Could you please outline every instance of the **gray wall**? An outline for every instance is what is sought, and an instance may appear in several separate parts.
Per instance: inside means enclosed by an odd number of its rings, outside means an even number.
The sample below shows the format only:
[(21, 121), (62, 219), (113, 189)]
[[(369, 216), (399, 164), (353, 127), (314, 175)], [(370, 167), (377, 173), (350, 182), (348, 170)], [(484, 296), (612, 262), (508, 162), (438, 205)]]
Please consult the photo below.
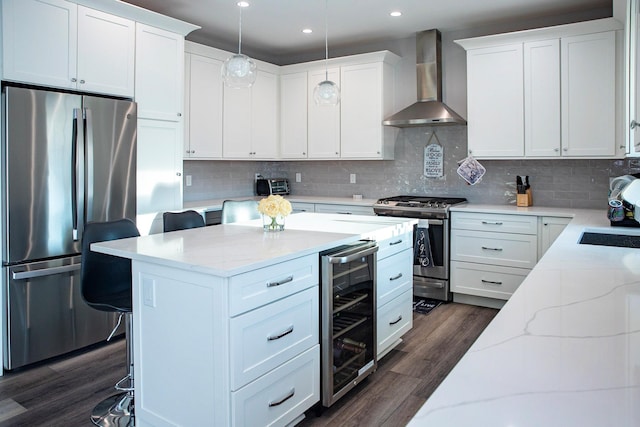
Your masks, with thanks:
[[(544, 160), (480, 161), (488, 170), (482, 181), (471, 187), (456, 174), (457, 162), (466, 157), (467, 128), (463, 126), (443, 126), (405, 129), (400, 130), (395, 145), (395, 161), (302, 161), (280, 162), (220, 161), (184, 161), (184, 175), (192, 175), (192, 186), (184, 188), (184, 201), (193, 201), (252, 195), (254, 174), (260, 173), (267, 177), (288, 177), (291, 181), (293, 195), (350, 197), (355, 193), (371, 199), (401, 194), (419, 194), (460, 196), (476, 203), (506, 204), (515, 203), (515, 175), (529, 175), (534, 197), (534, 205), (585, 208), (606, 208), (609, 178), (628, 173), (640, 173), (640, 167), (630, 160)], [(579, 14), (505, 24), (501, 27), (481, 28), (442, 34), (443, 60), (443, 101), (466, 118), (466, 52), (453, 41), (464, 38), (611, 16), (611, 9), (584, 12)], [(360, 46), (333, 52), (338, 56), (385, 49), (391, 50), (403, 58), (396, 68), (397, 73), (394, 103), (396, 111), (415, 101), (415, 37), (402, 40), (393, 40), (370, 46)], [(439, 179), (424, 178), (423, 173), (423, 151), (430, 134), (435, 131), (444, 148), (445, 176)], [(353, 172), (357, 177), (357, 184), (349, 184), (349, 176)], [(294, 183), (296, 171), (302, 173), (302, 182)]]

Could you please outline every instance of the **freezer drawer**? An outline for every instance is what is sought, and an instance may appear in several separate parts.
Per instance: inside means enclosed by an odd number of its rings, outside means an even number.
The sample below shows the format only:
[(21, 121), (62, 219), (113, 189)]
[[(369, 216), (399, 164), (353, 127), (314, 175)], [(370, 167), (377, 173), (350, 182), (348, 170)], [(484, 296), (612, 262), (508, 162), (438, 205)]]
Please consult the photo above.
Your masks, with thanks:
[(5, 337), (4, 367), (9, 370), (75, 350), (105, 340), (116, 323), (117, 317), (114, 313), (101, 312), (88, 306), (81, 297), (80, 280), (80, 256), (20, 265), (3, 268), (6, 287), (7, 304), (6, 309), (7, 329)]

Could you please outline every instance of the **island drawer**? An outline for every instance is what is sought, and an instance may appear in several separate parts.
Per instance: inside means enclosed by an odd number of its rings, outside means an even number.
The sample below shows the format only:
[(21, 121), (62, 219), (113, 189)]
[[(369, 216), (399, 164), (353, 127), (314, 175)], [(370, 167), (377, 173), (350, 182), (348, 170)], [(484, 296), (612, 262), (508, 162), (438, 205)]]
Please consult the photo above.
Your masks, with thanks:
[(288, 425), (320, 399), (320, 353), (318, 344), (290, 361), (237, 391), (231, 393), (231, 405), (232, 409), (231, 426), (281, 426)]
[(229, 310), (232, 317), (272, 302), (318, 284), (319, 280), (319, 262), (317, 254), (313, 254), (234, 276), (229, 279)]
[(405, 249), (404, 251), (378, 261), (377, 268), (377, 306), (380, 307), (389, 302), (407, 290), (413, 288), (413, 267), (412, 263), (413, 253), (411, 249)]
[(451, 230), (451, 260), (525, 268), (533, 268), (537, 261), (537, 235), (532, 235), (500, 233), (464, 230)]
[(504, 233), (512, 233), (537, 235), (537, 216), (529, 215), (496, 214), (488, 213), (460, 212), (452, 212), (451, 217), (451, 229), (461, 229), (479, 231), (488, 231)]
[(525, 278), (530, 271), (529, 269), (484, 265), (471, 263), (452, 261), (451, 266), (451, 276), (452, 292), (508, 300)]
[(377, 357), (379, 358), (385, 355), (393, 344), (403, 335), (412, 328), (413, 312), (412, 313), (413, 290), (411, 288), (402, 294), (382, 307), (377, 312)]
[(315, 345), (319, 342), (319, 292), (316, 286), (234, 318), (230, 319), (230, 354), (235, 356), (230, 359), (231, 379), (231, 389), (236, 390)]
[(377, 260), (380, 261), (390, 256), (409, 248), (413, 248), (413, 233), (411, 232), (378, 240), (378, 244), (379, 248), (377, 255)]

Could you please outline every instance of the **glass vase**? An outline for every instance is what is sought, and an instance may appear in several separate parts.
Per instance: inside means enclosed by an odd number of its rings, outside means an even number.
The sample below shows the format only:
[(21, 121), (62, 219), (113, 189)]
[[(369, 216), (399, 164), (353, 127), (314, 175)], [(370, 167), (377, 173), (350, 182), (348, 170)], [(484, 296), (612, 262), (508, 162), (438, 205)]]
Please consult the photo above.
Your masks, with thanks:
[(285, 222), (285, 217), (282, 215), (277, 215), (273, 217), (267, 215), (263, 215), (263, 228), (265, 232), (275, 232), (284, 230)]

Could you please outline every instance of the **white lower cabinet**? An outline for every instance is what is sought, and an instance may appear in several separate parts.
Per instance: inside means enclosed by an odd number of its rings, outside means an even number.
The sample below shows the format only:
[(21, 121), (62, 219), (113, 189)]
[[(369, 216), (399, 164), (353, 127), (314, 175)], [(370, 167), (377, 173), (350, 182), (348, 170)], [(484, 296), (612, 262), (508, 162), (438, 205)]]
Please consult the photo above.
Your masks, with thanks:
[(318, 344), (288, 362), (237, 391), (232, 393), (231, 402), (233, 410), (231, 422), (231, 426), (275, 426), (286, 425), (294, 420), (320, 399), (320, 352)]
[(492, 298), (508, 300), (517, 288), (528, 274), (529, 270), (525, 269), (492, 265), (487, 265), (472, 263), (453, 261), (451, 263), (451, 282), (455, 284), (455, 292)]
[(230, 353), (236, 357), (230, 359), (231, 375), (231, 389), (236, 390), (272, 370), (319, 342), (319, 331), (315, 325), (319, 315), (319, 297), (317, 289), (314, 287), (232, 319), (230, 323)]
[(565, 217), (556, 217), (544, 216), (539, 218), (539, 245), (538, 258), (541, 258), (547, 250), (571, 220), (571, 218)]
[[(470, 296), (488, 298), (495, 300), (508, 300), (537, 262), (538, 246), (537, 215), (515, 215), (491, 213), (459, 212), (452, 212), (451, 219), (451, 290), (454, 294), (454, 301), (458, 300), (459, 296)], [(482, 300), (478, 300), (479, 305), (483, 304)]]
[(320, 400), (319, 299), (319, 257), (317, 253), (229, 277), (206, 274), (138, 261), (133, 263), (134, 288), (134, 358), (136, 369), (136, 424), (160, 426), (283, 426), (293, 422)]
[(413, 314), (413, 290), (411, 286), (411, 289), (406, 291), (395, 299), (377, 310), (377, 357), (379, 361), (382, 358), (398, 344), (401, 337), (412, 328)]
[(377, 320), (376, 324), (377, 334), (377, 356), (378, 360), (390, 352), (395, 346), (401, 342), (401, 337), (412, 328), (413, 316), (413, 264), (412, 233), (406, 233), (401, 235), (389, 237), (378, 241), (379, 250), (377, 254), (377, 287), (376, 291), (377, 311)]
[(375, 215), (372, 206), (347, 205), (333, 204), (329, 204), (315, 203), (315, 213), (332, 213), (343, 214), (366, 215)]

